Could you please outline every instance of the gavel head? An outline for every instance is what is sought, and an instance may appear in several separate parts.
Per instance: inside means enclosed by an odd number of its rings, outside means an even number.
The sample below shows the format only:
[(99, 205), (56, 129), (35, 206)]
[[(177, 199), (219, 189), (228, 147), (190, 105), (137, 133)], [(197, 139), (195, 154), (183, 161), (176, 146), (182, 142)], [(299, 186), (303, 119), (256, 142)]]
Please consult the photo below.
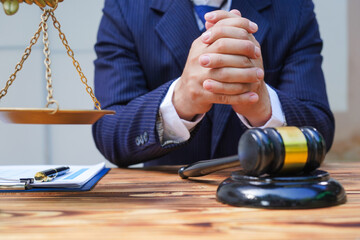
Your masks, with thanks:
[(238, 147), (239, 159), (244, 170), (247, 175), (259, 176), (264, 174), (275, 175), (286, 175), (311, 172), (320, 166), (325, 157), (326, 151), (325, 141), (319, 132), (313, 127), (281, 127), (277, 128), (270, 128), (260, 129), (258, 128), (250, 129), (244, 133), (240, 139)]

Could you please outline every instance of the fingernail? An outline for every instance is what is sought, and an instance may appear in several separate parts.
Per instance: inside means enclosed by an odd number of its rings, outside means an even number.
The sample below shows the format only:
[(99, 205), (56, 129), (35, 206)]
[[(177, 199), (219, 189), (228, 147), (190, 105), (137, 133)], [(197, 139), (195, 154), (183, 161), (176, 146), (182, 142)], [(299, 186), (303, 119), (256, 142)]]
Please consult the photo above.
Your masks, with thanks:
[(204, 17), (205, 17), (206, 20), (211, 20), (215, 19), (216, 14), (212, 12), (208, 12), (210, 13), (206, 13)]
[(264, 75), (264, 71), (261, 69), (257, 69), (257, 78), (259, 79), (263, 79)]
[(231, 12), (237, 15), (241, 16), (241, 12), (239, 10), (235, 9), (231, 10)]
[(253, 94), (250, 94), (249, 98), (250, 102), (257, 102), (258, 100), (259, 99), (257, 94), (255, 93), (251, 93)]
[(256, 57), (260, 57), (261, 55), (261, 51), (259, 47), (255, 47), (255, 53)]
[(203, 88), (207, 90), (211, 90), (212, 86), (211, 85), (211, 81), (207, 80), (206, 79), (203, 83)]
[(209, 65), (210, 61), (210, 57), (206, 55), (201, 55), (203, 56), (200, 56), (199, 60), (201, 65), (205, 66)]
[(256, 32), (258, 29), (258, 25), (255, 23), (250, 21), (249, 26), (250, 30), (253, 30), (251, 31)]
[(202, 34), (202, 40), (205, 42), (209, 40), (211, 35), (211, 33), (212, 32), (208, 31)]

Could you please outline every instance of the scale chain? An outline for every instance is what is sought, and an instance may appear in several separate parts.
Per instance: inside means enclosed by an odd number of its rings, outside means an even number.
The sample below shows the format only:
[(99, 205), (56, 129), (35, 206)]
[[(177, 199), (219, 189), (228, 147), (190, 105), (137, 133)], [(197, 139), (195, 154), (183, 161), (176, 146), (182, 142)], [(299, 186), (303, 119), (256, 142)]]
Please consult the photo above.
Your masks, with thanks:
[[(42, 23), (40, 23), (38, 29), (30, 41), (30, 45), (25, 49), (24, 54), (23, 54), (21, 59), (17, 64), (15, 67), (15, 72), (11, 75), (6, 83), (6, 85), (0, 92), (0, 101), (7, 93), (9, 88), (13, 83), (15, 80), (17, 76), (17, 74), (23, 67), (24, 62), (27, 60), (31, 53), (32, 49), (32, 48), (37, 42), (39, 38), (41, 30), (42, 30)], [(50, 16), (48, 15), (50, 14), (46, 13), (47, 16), (45, 17), (47, 18)]]
[(91, 87), (87, 84), (87, 79), (83, 73), (81, 68), (79, 62), (75, 59), (73, 50), (70, 47), (67, 40), (65, 35), (61, 30), (61, 26), (59, 22), (57, 20), (55, 16), (53, 11), (50, 12), (51, 19), (52, 17), (54, 27), (58, 30), (60, 38), (67, 51), (68, 56), (72, 59), (74, 67), (75, 67), (80, 77), (81, 82), (86, 86), (86, 90), (92, 99), (96, 108), (101, 111), (101, 107), (100, 103), (95, 96)]
[(15, 71), (9, 78), (7, 82), (5, 87), (0, 91), (0, 101), (7, 93), (9, 88), (12, 84), (16, 78), (17, 73), (22, 69), (24, 63), (30, 55), (32, 47), (37, 43), (41, 30), (43, 33), (43, 38), (44, 50), (43, 50), (45, 57), (44, 63), (46, 67), (46, 75), (48, 95), (46, 108), (51, 104), (56, 104), (57, 108), (54, 113), (56, 113), (59, 108), (59, 104), (53, 98), (53, 92), (51, 76), (51, 72), (50, 63), (51, 65), (50, 55), (48, 33), (48, 27), (47, 22), (50, 16), (52, 17), (54, 27), (58, 30), (60, 38), (67, 51), (67, 55), (72, 59), (74, 67), (75, 67), (80, 77), (81, 82), (85, 85), (86, 91), (92, 99), (97, 110), (101, 110), (101, 106), (94, 93), (91, 87), (87, 84), (87, 79), (83, 73), (81, 68), (79, 62), (75, 59), (73, 50), (70, 47), (64, 33), (60, 30), (61, 26), (57, 20), (54, 14), (56, 7), (53, 9), (42, 9), (43, 13), (41, 17), (42, 20), (37, 31), (32, 38), (29, 46), (25, 50), (23, 55), (19, 63), (15, 67)]
[(47, 82), (47, 87), (46, 87), (48, 91), (47, 99), (47, 103), (46, 107), (48, 107), (52, 104), (56, 104), (57, 108), (56, 108), (54, 113), (56, 113), (59, 109), (59, 105), (57, 101), (53, 99), (52, 75), (51, 68), (50, 51), (49, 46), (50, 42), (48, 36), (48, 28), (47, 21), (51, 12), (51, 10), (44, 10), (44, 14), (43, 12), (41, 19), (42, 19), (42, 25), (41, 23), (43, 35), (43, 41), (44, 47), (43, 52), (45, 56), (44, 63), (46, 67), (46, 71), (45, 75)]

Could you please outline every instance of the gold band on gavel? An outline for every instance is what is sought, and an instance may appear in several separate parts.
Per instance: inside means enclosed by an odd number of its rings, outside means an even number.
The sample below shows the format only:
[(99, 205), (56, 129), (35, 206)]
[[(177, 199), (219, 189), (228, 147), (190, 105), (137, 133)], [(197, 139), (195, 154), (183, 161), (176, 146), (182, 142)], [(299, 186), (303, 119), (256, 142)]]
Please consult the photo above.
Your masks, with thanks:
[(307, 163), (308, 153), (307, 141), (305, 136), (299, 128), (295, 127), (280, 127), (276, 129), (281, 136), (283, 140), (285, 152), (285, 156), (283, 166), (280, 173), (285, 173), (298, 172), (305, 167), (306, 161)]

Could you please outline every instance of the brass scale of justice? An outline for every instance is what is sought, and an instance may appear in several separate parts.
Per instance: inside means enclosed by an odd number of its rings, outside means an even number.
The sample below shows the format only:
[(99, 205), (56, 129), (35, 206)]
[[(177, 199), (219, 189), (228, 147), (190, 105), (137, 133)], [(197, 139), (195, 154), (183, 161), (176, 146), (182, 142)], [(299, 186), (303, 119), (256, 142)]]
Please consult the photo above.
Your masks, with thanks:
[[(36, 32), (30, 41), (30, 45), (26, 48), (19, 63), (15, 67), (15, 71), (9, 78), (4, 88), (0, 92), (0, 101), (8, 92), (9, 87), (11, 86), (16, 78), (17, 74), (22, 68), (24, 63), (30, 55), (32, 48), (38, 41), (41, 31), (43, 34), (43, 42), (44, 46), (43, 51), (45, 58), (44, 63), (46, 67), (47, 95), (47, 103), (45, 108), (0, 108), (0, 118), (3, 122), (19, 124), (92, 124), (102, 117), (107, 114), (115, 114), (115, 111), (107, 110), (101, 110), (101, 106), (99, 102), (96, 98), (91, 87), (87, 84), (87, 79), (83, 73), (79, 63), (75, 58), (73, 50), (70, 47), (64, 33), (61, 30), (61, 26), (54, 14), (54, 12), (58, 5), (58, 0), (56, 0), (54, 7), (40, 7), (43, 12), (41, 16), (41, 21)], [(68, 55), (72, 60), (75, 67), (80, 77), (81, 82), (85, 85), (86, 91), (91, 97), (96, 109), (92, 110), (86, 110), (60, 109), (59, 103), (53, 98), (53, 93), (51, 65), (47, 21), (51, 18), (53, 22), (53, 26), (58, 30), (60, 39), (65, 47)], [(55, 108), (48, 108), (51, 106), (55, 106)]]

